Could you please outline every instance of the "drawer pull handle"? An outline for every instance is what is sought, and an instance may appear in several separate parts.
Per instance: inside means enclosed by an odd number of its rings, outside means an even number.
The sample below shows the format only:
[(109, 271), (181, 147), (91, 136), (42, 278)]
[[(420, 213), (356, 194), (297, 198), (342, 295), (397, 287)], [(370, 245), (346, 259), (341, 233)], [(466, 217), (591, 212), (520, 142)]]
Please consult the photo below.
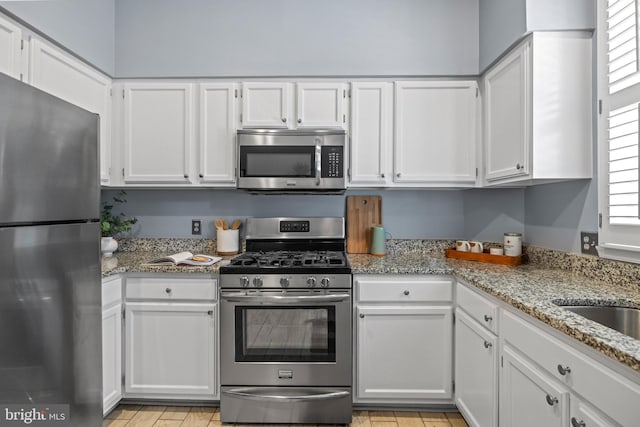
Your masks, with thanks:
[(404, 295), (410, 295), (410, 291), (408, 290), (404, 290)]
[(359, 315), (360, 318), (365, 318), (365, 314), (362, 313), (360, 314)]
[(546, 403), (547, 401), (548, 405), (553, 406), (558, 403), (558, 401), (557, 397), (553, 397), (548, 394), (546, 396)]
[(484, 346), (487, 350), (488, 349), (492, 347), (492, 343), (488, 342), (489, 341), (484, 341)]
[(489, 322), (493, 320), (493, 317), (488, 315), (484, 315), (484, 318), (485, 322)]
[(172, 290), (171, 288), (166, 288), (165, 291), (167, 294), (171, 294)]
[(581, 420), (579, 421), (574, 417), (571, 418), (571, 423), (573, 427), (584, 427), (586, 426), (585, 422)]
[(571, 371), (570, 367), (568, 366), (563, 366), (559, 364), (558, 363), (557, 368), (558, 372), (562, 375), (564, 376), (570, 373)]

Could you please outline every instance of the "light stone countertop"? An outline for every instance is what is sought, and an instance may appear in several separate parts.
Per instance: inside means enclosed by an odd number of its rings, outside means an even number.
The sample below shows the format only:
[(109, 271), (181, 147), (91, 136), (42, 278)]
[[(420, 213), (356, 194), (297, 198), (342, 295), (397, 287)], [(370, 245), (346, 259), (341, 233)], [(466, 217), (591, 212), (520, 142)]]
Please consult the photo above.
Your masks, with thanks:
[[(635, 370), (640, 374), (640, 341), (629, 337), (557, 306), (553, 302), (595, 305), (616, 305), (640, 308), (640, 266), (541, 249), (530, 250), (534, 263), (513, 267), (444, 258), (438, 246), (438, 251), (428, 250), (403, 252), (398, 250), (384, 257), (350, 254), (349, 259), (354, 274), (419, 274), (452, 275), (476, 287)], [(145, 265), (149, 260), (184, 250), (186, 248), (146, 248), (128, 252), (117, 252), (111, 257), (102, 259), (102, 277), (123, 273), (175, 273), (218, 274), (219, 267), (233, 257), (223, 257), (222, 261), (207, 267), (175, 266), (153, 266)], [(193, 251), (216, 257), (215, 249)], [(561, 263), (562, 268), (571, 263), (571, 269), (558, 268)]]

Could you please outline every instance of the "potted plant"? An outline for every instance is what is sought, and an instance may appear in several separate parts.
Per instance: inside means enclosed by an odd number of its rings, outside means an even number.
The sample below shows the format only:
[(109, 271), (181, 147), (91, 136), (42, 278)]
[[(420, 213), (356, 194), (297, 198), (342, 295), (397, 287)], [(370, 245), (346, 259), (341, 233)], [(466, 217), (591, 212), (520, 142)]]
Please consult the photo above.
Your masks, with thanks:
[(114, 214), (113, 210), (116, 205), (126, 203), (126, 192), (122, 189), (113, 198), (111, 202), (105, 202), (102, 204), (101, 217), (101, 250), (104, 256), (111, 256), (118, 246), (117, 242), (113, 237), (119, 234), (129, 232), (134, 224), (138, 222), (136, 217), (127, 218), (124, 213)]

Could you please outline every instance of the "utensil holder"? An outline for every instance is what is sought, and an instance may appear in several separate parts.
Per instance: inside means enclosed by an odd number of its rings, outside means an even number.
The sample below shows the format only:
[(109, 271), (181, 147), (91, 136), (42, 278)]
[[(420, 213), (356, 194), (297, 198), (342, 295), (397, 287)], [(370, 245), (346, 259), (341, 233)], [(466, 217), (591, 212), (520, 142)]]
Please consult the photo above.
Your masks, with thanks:
[(229, 230), (217, 230), (217, 238), (216, 242), (217, 246), (217, 254), (225, 256), (228, 255), (234, 255), (238, 254), (239, 250), (239, 230), (227, 229)]

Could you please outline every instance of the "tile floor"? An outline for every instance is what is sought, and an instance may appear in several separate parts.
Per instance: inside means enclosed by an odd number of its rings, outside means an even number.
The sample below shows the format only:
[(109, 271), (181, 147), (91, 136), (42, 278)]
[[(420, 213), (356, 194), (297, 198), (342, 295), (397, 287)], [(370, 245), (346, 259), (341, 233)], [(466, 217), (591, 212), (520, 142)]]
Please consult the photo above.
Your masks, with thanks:
[[(103, 427), (221, 427), (219, 408), (209, 407), (188, 407), (154, 406), (121, 405), (107, 416), (103, 423)], [(351, 427), (467, 427), (466, 423), (459, 413), (368, 411), (354, 411)], [(242, 426), (242, 424), (224, 424), (230, 426)]]

